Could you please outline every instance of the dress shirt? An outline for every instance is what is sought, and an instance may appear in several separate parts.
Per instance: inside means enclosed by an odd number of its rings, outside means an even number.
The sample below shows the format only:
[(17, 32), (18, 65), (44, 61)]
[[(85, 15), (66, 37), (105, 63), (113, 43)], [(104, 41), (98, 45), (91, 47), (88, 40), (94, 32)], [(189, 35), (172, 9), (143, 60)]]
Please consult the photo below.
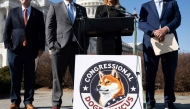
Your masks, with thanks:
[[(30, 5), (27, 9), (26, 7), (27, 11), (27, 19), (29, 19), (31, 11), (31, 7)], [(22, 15), (24, 19), (24, 9), (25, 9), (23, 5), (22, 8)]]
[[(159, 1), (160, 3), (160, 9), (158, 9), (158, 7), (156, 7), (158, 12), (160, 10), (162, 15), (163, 4), (163, 0), (154, 0), (154, 1), (156, 5), (157, 6), (158, 5), (159, 6)], [(160, 17), (160, 16), (159, 15), (159, 17)]]

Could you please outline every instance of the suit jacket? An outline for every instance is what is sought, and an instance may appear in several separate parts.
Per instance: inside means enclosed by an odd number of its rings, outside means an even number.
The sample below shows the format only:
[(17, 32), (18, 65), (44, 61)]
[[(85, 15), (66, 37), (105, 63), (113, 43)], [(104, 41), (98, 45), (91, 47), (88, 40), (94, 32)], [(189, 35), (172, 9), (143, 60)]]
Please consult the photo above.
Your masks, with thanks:
[(5, 27), (4, 34), (3, 38), (5, 47), (6, 48), (13, 52), (17, 54), (22, 50), (23, 45), (24, 35), (26, 35), (27, 46), (28, 50), (33, 57), (36, 58), (38, 54), (38, 50), (44, 50), (45, 48), (45, 26), (44, 22), (43, 13), (33, 7), (31, 7), (31, 11), (30, 16), (27, 23), (26, 28), (24, 24), (24, 19), (22, 13), (22, 7), (20, 6), (21, 7), (17, 7), (10, 10), (6, 21)]
[(73, 24), (72, 23), (69, 16), (66, 5), (65, 5), (64, 1), (59, 3), (58, 3), (50, 6), (46, 21), (46, 39), (49, 46), (49, 49), (59, 49), (57, 50), (63, 49), (67, 44), (72, 42), (72, 37), (74, 33), (75, 35), (79, 45), (84, 49), (84, 45), (86, 49), (84, 51), (79, 47), (81, 51), (80, 52), (86, 53), (89, 43), (89, 38), (87, 37), (85, 37), (85, 41), (84, 42), (84, 37), (78, 34), (79, 23), (76, 18), (87, 17), (86, 10), (85, 8), (75, 3), (74, 4), (74, 5), (76, 9), (76, 13), (75, 20)]
[(167, 26), (169, 28), (170, 32), (170, 33), (174, 33), (177, 41), (177, 37), (176, 30), (179, 26), (181, 22), (181, 15), (178, 6), (177, 2), (174, 0), (163, 0), (163, 7), (160, 19), (159, 17), (156, 6), (154, 0), (152, 0), (148, 2), (143, 4), (140, 11), (139, 28), (144, 32), (143, 43), (143, 51), (146, 51), (153, 48), (152, 47), (150, 40), (151, 37), (155, 37), (152, 34), (154, 30), (159, 29), (159, 28), (161, 24), (161, 27)]

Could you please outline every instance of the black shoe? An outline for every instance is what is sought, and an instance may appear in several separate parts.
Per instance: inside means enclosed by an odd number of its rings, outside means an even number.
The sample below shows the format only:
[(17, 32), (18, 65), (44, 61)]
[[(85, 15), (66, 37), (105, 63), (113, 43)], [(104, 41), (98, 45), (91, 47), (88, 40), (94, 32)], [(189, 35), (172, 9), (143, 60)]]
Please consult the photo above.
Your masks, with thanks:
[(165, 105), (165, 109), (178, 109), (174, 106), (176, 105), (171, 104), (173, 105)]
[(145, 109), (156, 109), (154, 105), (147, 104)]

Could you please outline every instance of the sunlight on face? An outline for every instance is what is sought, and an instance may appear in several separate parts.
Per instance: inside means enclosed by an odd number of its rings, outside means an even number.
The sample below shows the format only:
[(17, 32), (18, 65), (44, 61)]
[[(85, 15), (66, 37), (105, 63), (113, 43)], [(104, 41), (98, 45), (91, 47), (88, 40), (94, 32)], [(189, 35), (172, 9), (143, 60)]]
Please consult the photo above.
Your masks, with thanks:
[(30, 5), (31, 1), (32, 0), (20, 0), (21, 4), (24, 6), (28, 7)]
[(74, 0), (67, 0), (65, 1), (71, 2)]

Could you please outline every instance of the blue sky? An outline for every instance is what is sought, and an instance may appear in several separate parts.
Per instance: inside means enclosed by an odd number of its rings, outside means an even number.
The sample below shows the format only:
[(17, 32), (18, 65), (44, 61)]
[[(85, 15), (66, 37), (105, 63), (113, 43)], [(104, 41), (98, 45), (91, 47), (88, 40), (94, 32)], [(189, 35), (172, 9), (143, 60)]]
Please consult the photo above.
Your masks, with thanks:
[[(181, 14), (182, 17), (181, 24), (178, 28), (177, 31), (179, 43), (180, 48), (180, 52), (190, 52), (190, 33), (189, 35), (190, 29), (190, 20), (189, 22), (190, 16), (189, 12), (190, 8), (190, 0), (177, 0)], [(134, 8), (135, 7), (138, 14), (139, 14), (140, 10), (142, 4), (148, 1), (151, 1), (149, 0), (120, 0), (120, 4), (126, 8), (128, 12), (133, 12)], [(122, 37), (122, 41), (126, 43), (133, 43), (133, 36), (124, 36), (126, 37)], [(138, 37), (137, 42), (142, 42), (143, 34), (143, 32), (138, 30), (137, 35), (138, 33)], [(56, 3), (57, 2), (63, 1), (61, 0), (49, 0)], [(73, 0), (75, 1), (77, 0)]]

